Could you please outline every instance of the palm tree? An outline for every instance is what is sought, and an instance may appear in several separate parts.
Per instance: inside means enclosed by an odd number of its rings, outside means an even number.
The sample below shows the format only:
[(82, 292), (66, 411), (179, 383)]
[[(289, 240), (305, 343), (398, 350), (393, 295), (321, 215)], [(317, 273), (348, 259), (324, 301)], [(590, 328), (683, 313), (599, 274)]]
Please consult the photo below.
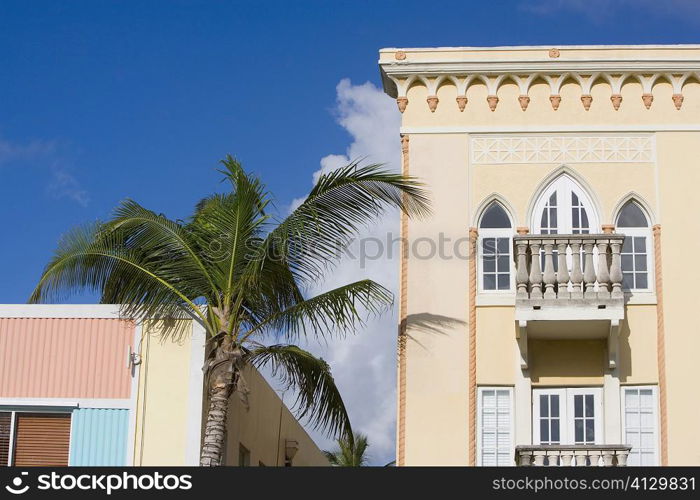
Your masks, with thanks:
[[(357, 161), (321, 177), (303, 202), (282, 221), (271, 216), (268, 210), (272, 198), (260, 180), (245, 171), (231, 155), (222, 161), (224, 178), (230, 183), (230, 192), (212, 195), (200, 201), (187, 221), (173, 221), (128, 199), (119, 204), (110, 220), (74, 229), (62, 238), (29, 301), (34, 303), (59, 301), (78, 291), (91, 290), (101, 294), (101, 302), (121, 304), (124, 316), (142, 318), (194, 319), (206, 329), (208, 352), (204, 367), (209, 399), (200, 464), (204, 466), (220, 465), (229, 397), (235, 391), (245, 389), (240, 370), (247, 364), (257, 367), (267, 365), (297, 396), (294, 407), (299, 418), (306, 417), (312, 426), (331, 435), (352, 435), (347, 413), (327, 363), (294, 344), (304, 337), (321, 339), (328, 335), (357, 331), (365, 314), (380, 314), (394, 301), (391, 292), (371, 280), (358, 281), (308, 298), (303, 291), (318, 283), (333, 267), (341, 252), (361, 228), (377, 220), (388, 208), (397, 207), (411, 216), (428, 213), (428, 200), (418, 181), (385, 170), (379, 165), (360, 166)], [(167, 320), (168, 332), (187, 322)]]
[(331, 465), (343, 467), (358, 467), (366, 465), (368, 457), (366, 454), (367, 449), (369, 446), (367, 436), (360, 433), (354, 433), (351, 440), (348, 436), (342, 436), (336, 440), (338, 449), (334, 451), (325, 451), (323, 452)]

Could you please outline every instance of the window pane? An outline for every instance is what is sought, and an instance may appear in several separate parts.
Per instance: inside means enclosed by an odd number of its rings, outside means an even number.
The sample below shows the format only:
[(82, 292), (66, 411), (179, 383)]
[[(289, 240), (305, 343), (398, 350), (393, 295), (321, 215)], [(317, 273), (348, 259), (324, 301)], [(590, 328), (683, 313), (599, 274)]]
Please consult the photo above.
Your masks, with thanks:
[(589, 229), (589, 222), (587, 214), (585, 209), (581, 208), (581, 227), (585, 229)]
[(541, 419), (540, 422), (540, 441), (543, 442), (548, 442), (549, 440), (549, 421), (546, 419)]
[(551, 398), (551, 416), (554, 417), (559, 417), (559, 395), (552, 395)]
[(628, 201), (622, 209), (618, 217), (617, 224), (618, 227), (647, 227), (648, 225), (646, 218), (644, 214), (638, 205), (638, 204), (632, 201)]
[(551, 422), (551, 439), (552, 443), (558, 443), (560, 440), (560, 423), (559, 419), (552, 419)]
[(493, 257), (488, 257), (488, 256), (483, 258), (483, 268), (484, 272), (495, 272), (496, 263), (496, 259)]
[(484, 277), (484, 289), (487, 290), (495, 290), (496, 288), (496, 276), (493, 274), (484, 274), (483, 279)]
[(636, 288), (640, 289), (644, 289), (648, 288), (647, 274), (645, 273), (636, 273)]
[(626, 289), (630, 289), (634, 288), (634, 286), (633, 273), (623, 273), (623, 280), (622, 287)]
[(634, 270), (634, 265), (633, 267), (634, 262), (633, 257), (632, 255), (622, 255), (621, 257), (621, 261), (622, 269), (627, 271), (631, 271)]
[(645, 237), (641, 236), (643, 237), (634, 237), (634, 249), (636, 253), (645, 253), (646, 251), (646, 246)]
[(495, 254), (496, 246), (496, 239), (494, 238), (484, 238), (482, 242), (482, 246), (483, 254), (487, 255), (491, 255)]
[(511, 228), (511, 223), (506, 213), (499, 203), (493, 201), (486, 210), (481, 220), (480, 228)]
[(624, 253), (628, 253), (632, 252), (632, 239), (626, 236), (623, 242), (622, 252)]
[(499, 254), (509, 254), (510, 252), (510, 239), (508, 238), (497, 238), (497, 250)]
[(635, 270), (638, 271), (646, 271), (647, 269), (647, 262), (646, 255), (635, 255)]
[(540, 395), (540, 416), (545, 417), (549, 416), (548, 405), (548, 400), (549, 400), (548, 396), (544, 395)]
[(581, 443), (584, 441), (583, 426), (583, 420), (581, 419), (575, 419), (574, 424), (575, 431), (575, 435), (574, 439), (576, 443)]
[(509, 272), (510, 268), (510, 257), (507, 255), (499, 255), (497, 259), (498, 271), (501, 272)]
[(552, 229), (557, 228), (558, 224), (557, 223), (557, 212), (556, 208), (552, 208), (551, 210), (550, 208), (550, 226)]
[(586, 420), (585, 428), (586, 436), (586, 442), (588, 443), (592, 443), (595, 441), (594, 428), (594, 419), (590, 418)]
[(510, 287), (509, 278), (511, 277), (507, 274), (498, 274), (497, 283), (498, 281), (498, 289), (501, 290), (508, 290)]
[(574, 398), (574, 409), (575, 417), (582, 417), (584, 416), (583, 411), (583, 396), (581, 395), (575, 395)]

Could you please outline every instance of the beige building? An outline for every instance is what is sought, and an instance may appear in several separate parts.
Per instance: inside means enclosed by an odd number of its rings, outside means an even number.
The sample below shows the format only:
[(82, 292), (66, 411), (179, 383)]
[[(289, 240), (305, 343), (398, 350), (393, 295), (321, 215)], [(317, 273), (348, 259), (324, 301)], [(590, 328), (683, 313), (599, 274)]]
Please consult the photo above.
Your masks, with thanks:
[(690, 261), (700, 249), (700, 226), (692, 204), (700, 184), (700, 46), (578, 46), (570, 47), (534, 47), (381, 49), (380, 64), (385, 92), (395, 99), (402, 114), (403, 171), (424, 181), (433, 196), (433, 215), (425, 220), (402, 220), (404, 238), (401, 277), (398, 386), (397, 464), (401, 465), (513, 465), (517, 464), (700, 465), (700, 435), (695, 432), (700, 413), (697, 366), (700, 342), (696, 316), (700, 299), (692, 284), (700, 281), (700, 269)]

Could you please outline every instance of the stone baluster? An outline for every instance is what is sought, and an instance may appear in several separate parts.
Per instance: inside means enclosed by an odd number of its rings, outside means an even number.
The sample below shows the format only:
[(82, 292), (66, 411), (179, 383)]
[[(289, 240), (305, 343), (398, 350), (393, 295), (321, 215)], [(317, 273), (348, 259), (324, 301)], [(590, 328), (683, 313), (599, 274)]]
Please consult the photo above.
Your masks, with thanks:
[(598, 297), (603, 298), (610, 298), (609, 283), (610, 279), (609, 277), (607, 256), (608, 242), (607, 240), (599, 240), (595, 243), (598, 249), (598, 268), (597, 272), (598, 288)]
[(517, 265), (516, 278), (517, 288), (516, 299), (528, 299), (528, 294), (527, 285), (528, 281), (527, 258), (527, 247), (528, 245), (527, 240), (519, 240), (516, 242), (517, 254)]
[(611, 450), (603, 450), (602, 452), (603, 466), (608, 467), (613, 466), (614, 450), (610, 449)]
[(623, 277), (621, 266), (621, 258), (620, 254), (621, 248), (621, 242), (613, 239), (610, 244), (612, 253), (610, 273), (610, 279), (612, 286), (611, 298), (623, 298), (622, 286), (621, 284)]
[(530, 298), (535, 299), (542, 299), (542, 293), (541, 287), (542, 279), (542, 273), (540, 269), (540, 241), (531, 241), (530, 246), (531, 260), (530, 273), (529, 277), (531, 286), (530, 294)]
[(559, 464), (560, 451), (558, 450), (549, 450), (551, 451), (547, 451), (547, 460), (548, 466), (558, 466)]
[(567, 240), (557, 240), (558, 262), (558, 267), (556, 275), (557, 277), (557, 298), (562, 299), (568, 299), (570, 295), (568, 290), (569, 274), (567, 266)]
[(587, 240), (583, 242), (584, 250), (584, 269), (583, 276), (585, 285), (584, 298), (589, 299), (597, 298), (594, 288), (595, 287), (596, 275), (594, 267), (593, 252), (594, 242)]
[(618, 450), (616, 453), (617, 461), (617, 465), (620, 466), (626, 466), (627, 464), (627, 460), (629, 452), (626, 450)]
[(575, 450), (574, 453), (576, 462), (576, 466), (587, 466), (588, 464), (587, 458), (588, 456), (588, 451), (584, 449), (582, 450)]
[(534, 464), (532, 465), (539, 466), (544, 466), (544, 462), (546, 454), (546, 452), (544, 451), (535, 451), (533, 452), (534, 456)]
[(528, 451), (520, 451), (519, 454), (519, 458), (518, 462), (520, 466), (528, 466), (532, 465), (532, 460), (533, 456), (532, 452)]
[(556, 295), (554, 289), (554, 285), (556, 282), (556, 277), (554, 269), (552, 249), (553, 251), (553, 242), (550, 240), (543, 241), (545, 261), (543, 279), (545, 286), (544, 299), (555, 299)]
[(570, 242), (570, 246), (572, 253), (572, 265), (571, 278), (572, 286), (571, 299), (579, 299), (583, 298), (583, 286), (582, 288), (583, 276), (581, 262), (581, 245), (580, 240), (573, 240)]
[(590, 466), (598, 466), (602, 465), (601, 462), (601, 457), (602, 453), (601, 451), (596, 449), (597, 450), (588, 450), (589, 462)]
[(573, 455), (573, 451), (567, 450), (562, 450), (560, 455), (561, 465), (564, 466), (570, 466), (572, 465)]

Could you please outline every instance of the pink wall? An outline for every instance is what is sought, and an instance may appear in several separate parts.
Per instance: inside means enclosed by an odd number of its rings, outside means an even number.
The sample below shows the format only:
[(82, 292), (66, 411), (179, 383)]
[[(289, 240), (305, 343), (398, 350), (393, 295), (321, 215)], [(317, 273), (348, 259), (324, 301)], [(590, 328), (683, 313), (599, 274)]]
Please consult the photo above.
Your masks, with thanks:
[(127, 363), (128, 345), (133, 347), (134, 325), (131, 321), (115, 319), (61, 318), (0, 318), (0, 398), (129, 398), (131, 379)]

